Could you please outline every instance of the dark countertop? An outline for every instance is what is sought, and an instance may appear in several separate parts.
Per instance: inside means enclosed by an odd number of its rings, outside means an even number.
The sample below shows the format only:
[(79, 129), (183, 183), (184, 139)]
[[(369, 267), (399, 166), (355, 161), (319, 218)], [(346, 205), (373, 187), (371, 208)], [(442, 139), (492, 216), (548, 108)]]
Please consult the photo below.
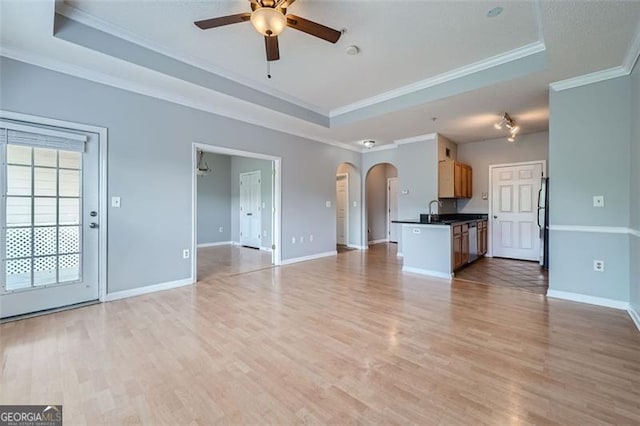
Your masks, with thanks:
[(420, 220), (415, 219), (403, 220), (398, 220), (392, 221), (392, 223), (407, 224), (437, 225), (448, 226), (462, 223), (488, 219), (488, 214), (445, 214), (439, 215), (438, 221), (428, 222), (426, 214), (420, 214)]

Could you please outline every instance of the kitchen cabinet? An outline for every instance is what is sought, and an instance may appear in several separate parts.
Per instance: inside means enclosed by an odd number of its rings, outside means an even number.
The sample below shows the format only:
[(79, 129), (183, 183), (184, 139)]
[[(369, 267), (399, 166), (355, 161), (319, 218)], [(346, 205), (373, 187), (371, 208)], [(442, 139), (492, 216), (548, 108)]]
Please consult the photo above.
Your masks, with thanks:
[(483, 220), (478, 222), (477, 228), (478, 230), (478, 256), (482, 256), (486, 255), (487, 251), (487, 242), (488, 238), (487, 229), (487, 220)]
[(452, 261), (454, 270), (468, 263), (469, 259), (469, 228), (468, 224), (452, 225)]
[(439, 187), (439, 198), (472, 198), (472, 170), (471, 166), (460, 162), (449, 160), (439, 162), (439, 173), (438, 177)]

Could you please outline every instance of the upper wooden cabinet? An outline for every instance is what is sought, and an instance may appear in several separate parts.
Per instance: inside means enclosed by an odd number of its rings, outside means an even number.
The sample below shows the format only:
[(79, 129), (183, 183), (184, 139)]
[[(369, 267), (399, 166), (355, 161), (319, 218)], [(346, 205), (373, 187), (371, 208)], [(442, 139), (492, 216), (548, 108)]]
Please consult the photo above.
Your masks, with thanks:
[(447, 160), (439, 162), (439, 198), (472, 198), (472, 169), (469, 165), (455, 161)]

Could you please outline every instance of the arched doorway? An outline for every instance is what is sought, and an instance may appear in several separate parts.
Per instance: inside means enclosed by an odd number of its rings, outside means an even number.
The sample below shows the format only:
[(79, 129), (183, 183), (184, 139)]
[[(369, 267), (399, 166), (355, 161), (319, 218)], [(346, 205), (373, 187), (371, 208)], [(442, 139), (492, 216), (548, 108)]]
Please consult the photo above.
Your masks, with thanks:
[(336, 172), (336, 240), (338, 252), (361, 248), (360, 243), (360, 234), (361, 222), (360, 218), (361, 190), (361, 177), (359, 171), (353, 164), (344, 162), (338, 165)]
[(367, 245), (388, 242), (396, 243), (398, 240), (398, 225), (391, 222), (397, 219), (398, 201), (397, 168), (393, 165), (389, 163), (380, 163), (371, 167), (368, 171), (365, 184), (366, 198), (366, 205), (365, 212)]

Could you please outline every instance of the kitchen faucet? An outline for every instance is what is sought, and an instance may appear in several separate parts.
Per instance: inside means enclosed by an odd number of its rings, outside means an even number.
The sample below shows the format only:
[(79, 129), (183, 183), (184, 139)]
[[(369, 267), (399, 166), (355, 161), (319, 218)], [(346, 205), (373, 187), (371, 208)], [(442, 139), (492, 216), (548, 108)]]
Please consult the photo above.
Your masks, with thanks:
[[(428, 222), (432, 222), (434, 220), (438, 220), (439, 216), (439, 209), (438, 207), (442, 205), (441, 201), (437, 200), (433, 200), (429, 202), (429, 207)], [(432, 215), (432, 204), (436, 202), (436, 213)]]

